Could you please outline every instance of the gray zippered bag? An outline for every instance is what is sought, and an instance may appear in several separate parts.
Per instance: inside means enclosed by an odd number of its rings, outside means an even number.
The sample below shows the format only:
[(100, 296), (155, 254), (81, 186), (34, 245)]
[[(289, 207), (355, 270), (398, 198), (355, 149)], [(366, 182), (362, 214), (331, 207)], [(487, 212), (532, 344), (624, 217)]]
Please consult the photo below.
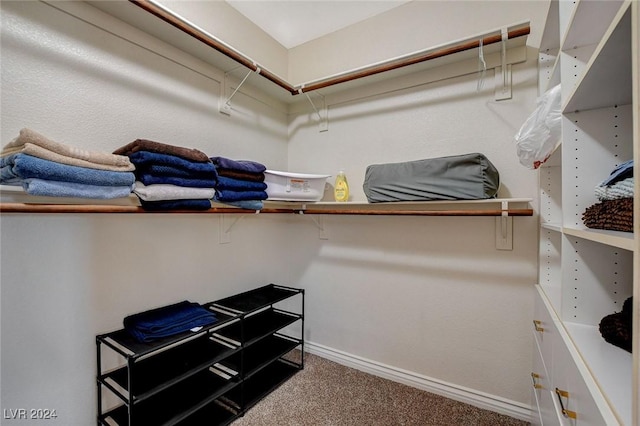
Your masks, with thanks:
[(492, 198), (496, 196), (500, 183), (499, 172), (484, 154), (476, 153), (467, 154), (397, 163), (378, 164), (367, 166), (363, 187), (368, 202), (417, 201), (440, 200), (467, 200)]

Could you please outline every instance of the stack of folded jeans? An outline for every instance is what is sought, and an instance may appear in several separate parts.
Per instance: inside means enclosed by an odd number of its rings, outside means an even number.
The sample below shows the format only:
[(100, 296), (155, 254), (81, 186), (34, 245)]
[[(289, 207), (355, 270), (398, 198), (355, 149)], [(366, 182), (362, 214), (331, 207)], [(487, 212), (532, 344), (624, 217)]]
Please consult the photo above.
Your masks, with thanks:
[(208, 210), (211, 206), (210, 200), (214, 195), (217, 178), (215, 167), (206, 154), (196, 149), (186, 148), (143, 139), (138, 139), (116, 150), (114, 154), (126, 155), (136, 167), (135, 174), (136, 180), (133, 192), (139, 197), (142, 208), (151, 211), (172, 210)]
[(242, 208), (254, 210), (259, 210), (263, 208), (263, 201), (267, 199), (267, 185), (264, 181), (265, 177), (264, 173), (266, 166), (255, 161), (243, 160), (234, 160), (223, 157), (210, 157), (215, 167), (218, 178), (215, 191), (214, 201), (220, 202)]
[(129, 196), (133, 189), (135, 178), (133, 171), (134, 166), (127, 157), (98, 151), (89, 151), (54, 141), (30, 129), (22, 129), (17, 137), (5, 146), (0, 153), (0, 184), (21, 186), (29, 195), (64, 197), (72, 197), (96, 199), (111, 199)]
[(583, 222), (588, 228), (620, 231), (629, 232), (633, 232), (633, 207), (634, 185), (633, 169), (634, 164), (632, 159), (617, 166), (610, 174), (608, 178), (596, 186), (595, 190), (595, 194), (599, 202), (587, 208), (583, 214)]

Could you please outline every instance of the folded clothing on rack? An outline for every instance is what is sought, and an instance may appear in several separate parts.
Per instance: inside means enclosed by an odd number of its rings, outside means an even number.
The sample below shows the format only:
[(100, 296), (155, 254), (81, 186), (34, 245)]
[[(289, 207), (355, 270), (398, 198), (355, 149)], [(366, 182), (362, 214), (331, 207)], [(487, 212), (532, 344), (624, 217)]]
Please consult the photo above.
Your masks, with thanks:
[(633, 232), (633, 198), (620, 198), (622, 199), (607, 200), (597, 203), (587, 208), (582, 216), (584, 225), (589, 228), (629, 232)]
[(175, 156), (196, 162), (210, 162), (209, 157), (203, 152), (193, 148), (189, 148), (161, 143), (144, 139), (136, 139), (136, 140), (126, 145), (115, 150), (113, 154), (129, 156), (139, 151), (145, 151)]
[(30, 129), (26, 128), (19, 131), (19, 136), (3, 147), (0, 156), (7, 156), (13, 154), (22, 153), (49, 160), (65, 164), (98, 169), (117, 171), (133, 171), (134, 167), (128, 157), (97, 151), (91, 151), (82, 149), (65, 144), (56, 142)]
[(178, 303), (154, 309), (129, 316), (124, 319), (124, 328), (137, 340), (141, 342), (149, 342), (155, 340), (189, 331), (194, 328), (206, 326), (217, 322), (218, 320), (215, 314), (198, 304), (187, 301), (183, 301)]

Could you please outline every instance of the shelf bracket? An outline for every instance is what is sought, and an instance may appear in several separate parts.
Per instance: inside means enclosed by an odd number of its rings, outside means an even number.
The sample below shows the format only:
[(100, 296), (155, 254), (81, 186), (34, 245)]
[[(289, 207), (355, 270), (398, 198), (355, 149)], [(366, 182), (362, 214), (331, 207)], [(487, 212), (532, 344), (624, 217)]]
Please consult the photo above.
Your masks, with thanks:
[[(255, 71), (249, 70), (249, 71), (242, 80), (237, 86), (229, 97), (225, 97), (228, 89), (228, 72), (224, 74), (224, 80), (221, 86), (221, 93), (220, 98), (219, 112), (226, 115), (231, 115), (231, 100), (235, 95), (251, 74), (251, 73)], [(261, 70), (260, 67), (256, 67), (255, 73), (260, 74)]]
[(511, 64), (507, 64), (507, 51), (506, 47), (508, 39), (508, 30), (504, 27), (501, 31), (502, 40), (501, 43), (501, 66), (495, 68), (495, 74), (494, 78), (495, 84), (495, 100), (504, 100), (512, 98), (512, 83)]
[(317, 95), (321, 97), (322, 101), (322, 106), (320, 112), (313, 102), (310, 97), (308, 93), (303, 91), (305, 85), (302, 85), (298, 90), (299, 93), (304, 94), (314, 110), (318, 118), (319, 126), (319, 132), (324, 132), (328, 131), (328, 114), (325, 100), (324, 96), (318, 93)]
[(508, 201), (502, 201), (501, 216), (495, 218), (495, 231), (496, 237), (495, 241), (497, 250), (513, 250), (513, 217), (509, 216)]
[(328, 237), (327, 230), (325, 229), (323, 216), (319, 216), (315, 217), (312, 215), (306, 215), (302, 209), (298, 213), (303, 216), (309, 217), (315, 225), (318, 230), (318, 238), (322, 240), (326, 240), (330, 239)]
[(242, 214), (238, 215), (232, 220), (230, 224), (226, 223), (229, 221), (227, 215), (223, 214), (219, 216), (219, 244), (227, 244), (231, 242), (231, 229), (246, 215)]

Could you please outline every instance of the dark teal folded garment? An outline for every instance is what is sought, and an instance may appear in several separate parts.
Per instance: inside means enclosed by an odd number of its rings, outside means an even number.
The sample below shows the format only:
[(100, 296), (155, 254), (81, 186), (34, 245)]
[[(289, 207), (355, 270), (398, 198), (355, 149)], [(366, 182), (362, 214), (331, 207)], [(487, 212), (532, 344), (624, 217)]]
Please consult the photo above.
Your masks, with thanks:
[(215, 314), (198, 304), (187, 301), (183, 301), (178, 303), (159, 308), (154, 309), (129, 316), (124, 319), (124, 328), (137, 340), (141, 342), (148, 342), (186, 332), (194, 328), (206, 326), (214, 323), (218, 321)]

